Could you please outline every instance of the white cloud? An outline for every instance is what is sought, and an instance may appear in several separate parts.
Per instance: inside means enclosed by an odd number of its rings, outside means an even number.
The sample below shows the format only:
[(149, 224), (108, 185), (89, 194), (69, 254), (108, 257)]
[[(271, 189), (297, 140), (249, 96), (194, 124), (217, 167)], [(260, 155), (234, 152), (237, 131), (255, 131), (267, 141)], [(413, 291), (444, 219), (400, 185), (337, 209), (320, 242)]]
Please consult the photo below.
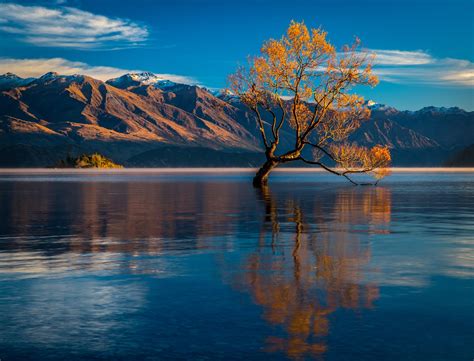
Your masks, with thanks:
[(424, 84), (447, 86), (474, 87), (474, 63), (468, 60), (447, 58), (436, 58), (424, 51), (380, 50), (366, 50), (367, 52), (376, 54), (374, 65), (374, 71), (382, 81), (397, 83)]
[(66, 47), (82, 49), (89, 49), (138, 46), (146, 41), (148, 36), (148, 29), (144, 26), (138, 24), (126, 19), (114, 19), (70, 7), (50, 8), (39, 6), (26, 6), (10, 3), (0, 4), (0, 31), (17, 36), (19, 40), (36, 46), (55, 47)]
[[(365, 49), (353, 54), (363, 58), (374, 55), (373, 64), (373, 72), (378, 76), (381, 81), (403, 84), (420, 84), (436, 86), (465, 87), (474, 87), (474, 63), (468, 60), (449, 58), (437, 58), (422, 50), (410, 51), (396, 50)], [(314, 71), (325, 71), (326, 67), (317, 67)], [(344, 56), (343, 53), (338, 53), (338, 56)]]
[[(141, 71), (137, 70), (124, 69), (106, 66), (94, 66), (81, 62), (76, 62), (61, 58), (20, 59), (10, 58), (0, 58), (0, 74), (10, 72), (18, 75), (22, 77), (38, 77), (48, 72), (53, 71), (63, 75), (81, 74), (90, 76), (104, 81), (113, 78), (118, 77), (126, 73)], [(198, 84), (197, 80), (191, 77), (173, 74), (156, 74), (159, 78), (167, 79), (177, 83), (188, 84)]]
[(432, 56), (422, 51), (412, 51), (390, 50), (383, 50), (371, 49), (370, 52), (375, 53), (376, 57), (374, 63), (377, 65), (423, 65), (432, 63), (434, 60)]

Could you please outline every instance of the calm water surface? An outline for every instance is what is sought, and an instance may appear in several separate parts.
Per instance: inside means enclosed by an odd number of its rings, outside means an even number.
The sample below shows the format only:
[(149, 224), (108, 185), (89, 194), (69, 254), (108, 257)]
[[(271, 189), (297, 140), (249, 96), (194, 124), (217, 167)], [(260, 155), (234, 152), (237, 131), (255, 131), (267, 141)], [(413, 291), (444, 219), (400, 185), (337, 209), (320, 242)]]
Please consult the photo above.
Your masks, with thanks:
[(269, 188), (259, 192), (250, 187), (251, 172), (64, 172), (0, 172), (0, 360), (238, 360), (473, 360), (474, 352), (474, 173), (396, 173), (376, 187), (355, 187), (323, 173), (275, 173)]

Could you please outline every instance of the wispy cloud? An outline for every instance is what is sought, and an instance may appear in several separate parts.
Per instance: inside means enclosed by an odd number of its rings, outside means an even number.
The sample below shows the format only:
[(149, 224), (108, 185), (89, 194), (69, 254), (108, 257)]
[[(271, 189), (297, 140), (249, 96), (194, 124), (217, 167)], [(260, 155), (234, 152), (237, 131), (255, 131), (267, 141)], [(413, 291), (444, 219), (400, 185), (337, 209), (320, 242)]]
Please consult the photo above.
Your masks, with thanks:
[[(22, 77), (38, 77), (48, 72), (53, 71), (63, 75), (81, 74), (90, 76), (104, 81), (113, 78), (118, 77), (126, 73), (137, 72), (141, 70), (134, 70), (118, 68), (106, 66), (95, 66), (80, 62), (76, 62), (61, 58), (24, 59), (8, 58), (0, 58), (0, 74), (10, 72), (18, 75)], [(177, 83), (188, 84), (198, 84), (197, 80), (191, 77), (173, 74), (159, 74), (155, 73), (158, 77), (170, 80)]]
[(14, 35), (21, 41), (37, 46), (52, 47), (63, 47), (83, 49), (111, 48), (116, 47), (131, 47), (141, 45), (148, 39), (148, 28), (126, 19), (115, 19), (70, 7), (52, 8), (40, 6), (26, 6), (10, 3), (0, 4), (0, 31)]
[(445, 86), (474, 87), (474, 63), (468, 60), (448, 58), (437, 58), (424, 51), (380, 50), (372, 50), (368, 49), (366, 52), (375, 53), (376, 57), (374, 63), (374, 72), (379, 76), (382, 81), (397, 83), (422, 84), (427, 84)]
[(425, 52), (421, 51), (412, 51), (392, 50), (388, 50), (372, 49), (368, 51), (376, 53), (375, 64), (382, 65), (423, 65), (432, 63), (433, 59), (430, 55)]

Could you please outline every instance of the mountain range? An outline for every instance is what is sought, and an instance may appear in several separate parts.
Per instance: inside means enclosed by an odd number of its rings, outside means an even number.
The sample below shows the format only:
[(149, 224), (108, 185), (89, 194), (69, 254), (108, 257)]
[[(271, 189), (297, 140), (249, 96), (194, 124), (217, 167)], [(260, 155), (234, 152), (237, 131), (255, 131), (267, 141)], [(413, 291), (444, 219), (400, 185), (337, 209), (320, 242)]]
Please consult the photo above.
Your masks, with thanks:
[[(260, 138), (255, 117), (237, 98), (224, 91), (215, 92), (200, 86), (175, 83), (146, 72), (127, 74), (105, 82), (83, 75), (63, 75), (48, 73), (38, 78), (25, 79), (9, 73), (0, 76), (0, 167), (16, 167), (51, 166), (69, 154), (99, 152), (126, 166), (257, 166), (262, 160)], [(462, 154), (462, 165), (474, 165), (474, 159), (468, 159), (472, 152), (464, 151), (474, 144), (474, 113), (457, 108), (426, 107), (417, 111), (401, 111), (392, 107), (368, 102), (373, 114), (350, 138), (367, 147), (378, 144), (390, 146), (393, 157), (393, 166), (424, 166), (457, 165), (456, 155)]]

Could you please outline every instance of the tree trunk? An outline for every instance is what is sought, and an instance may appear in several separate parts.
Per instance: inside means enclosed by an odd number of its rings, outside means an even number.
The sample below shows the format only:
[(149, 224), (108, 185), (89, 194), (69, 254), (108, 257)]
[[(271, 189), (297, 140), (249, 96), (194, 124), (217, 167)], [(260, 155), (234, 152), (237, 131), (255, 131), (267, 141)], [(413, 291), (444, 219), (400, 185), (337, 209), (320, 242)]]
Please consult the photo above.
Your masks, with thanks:
[(272, 169), (276, 167), (279, 163), (273, 160), (267, 160), (258, 171), (253, 179), (253, 186), (256, 188), (261, 188), (266, 185), (268, 181), (268, 177)]

